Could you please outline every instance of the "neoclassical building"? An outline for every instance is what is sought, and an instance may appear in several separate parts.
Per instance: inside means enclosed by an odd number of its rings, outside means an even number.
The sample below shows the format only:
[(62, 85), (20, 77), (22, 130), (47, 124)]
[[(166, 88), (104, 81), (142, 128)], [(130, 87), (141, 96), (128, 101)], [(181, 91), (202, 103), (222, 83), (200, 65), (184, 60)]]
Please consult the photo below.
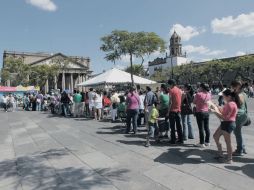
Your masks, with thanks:
[(184, 64), (185, 64), (189, 63), (187, 62), (186, 53), (183, 53), (182, 50), (181, 37), (174, 31), (170, 39), (169, 53), (166, 53), (166, 56), (163, 58), (159, 58), (159, 57), (152, 61), (148, 63), (149, 71), (149, 76), (151, 76), (157, 71), (161, 71), (161, 70)]
[[(37, 53), (9, 51), (4, 51), (3, 56), (3, 67), (4, 67), (6, 59), (9, 57), (17, 58), (21, 58), (25, 64), (31, 65), (32, 66), (48, 64), (65, 64), (66, 66), (63, 71), (62, 70), (58, 77), (57, 75), (54, 80), (55, 81), (51, 81), (47, 80), (44, 91), (48, 92), (52, 89), (60, 89), (60, 91), (67, 90), (71, 91), (71, 93), (74, 89), (75, 88), (79, 88), (81, 91), (81, 87), (77, 87), (77, 84), (81, 83), (89, 78), (92, 72), (90, 69), (90, 58), (88, 57), (74, 56), (67, 56), (61, 53), (52, 54), (46, 53)], [(8, 81), (10, 83), (6, 85), (11, 85), (11, 81)]]

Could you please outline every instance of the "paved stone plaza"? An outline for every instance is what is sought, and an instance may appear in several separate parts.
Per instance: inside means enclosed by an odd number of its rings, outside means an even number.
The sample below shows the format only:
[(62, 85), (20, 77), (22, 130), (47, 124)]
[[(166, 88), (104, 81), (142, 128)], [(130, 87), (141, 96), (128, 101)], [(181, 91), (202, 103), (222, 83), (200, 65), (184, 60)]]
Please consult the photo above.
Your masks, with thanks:
[[(245, 127), (244, 132), (248, 154), (243, 157), (235, 158), (233, 165), (219, 164), (213, 158), (216, 148), (213, 140), (210, 148), (200, 149), (193, 146), (198, 141), (197, 126), (193, 121), (196, 139), (191, 141), (187, 141), (184, 146), (171, 146), (167, 143), (146, 148), (142, 145), (145, 141), (145, 131), (142, 127), (137, 135), (123, 135), (124, 126), (120, 123), (114, 124), (107, 122), (97, 122), (92, 120), (56, 117), (48, 113), (28, 112), (19, 111), (13, 113), (0, 111), (0, 118), (0, 190), (47, 190), (56, 189), (71, 190), (75, 189), (104, 190), (174, 190), (217, 190), (221, 189), (238, 190), (251, 189), (254, 185), (254, 125)], [(212, 134), (220, 122), (213, 114), (210, 121)], [(254, 99), (250, 99), (248, 103), (252, 120), (254, 120)], [(235, 139), (232, 144), (235, 145)]]

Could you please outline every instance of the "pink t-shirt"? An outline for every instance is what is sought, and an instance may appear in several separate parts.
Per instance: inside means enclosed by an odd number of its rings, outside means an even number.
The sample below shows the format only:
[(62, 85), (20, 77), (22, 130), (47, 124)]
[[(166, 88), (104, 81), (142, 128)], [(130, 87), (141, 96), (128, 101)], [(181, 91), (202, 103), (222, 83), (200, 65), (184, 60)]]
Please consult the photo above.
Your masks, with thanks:
[(235, 102), (232, 101), (224, 105), (223, 110), (222, 108), (222, 113), (224, 121), (235, 121), (236, 119), (237, 112), (238, 110), (237, 106)]
[(211, 95), (208, 91), (207, 93), (202, 92), (198, 92), (195, 96), (193, 102), (196, 106), (196, 112), (208, 112), (208, 106), (207, 101), (211, 100)]
[(127, 105), (127, 109), (139, 109), (140, 99), (138, 95), (139, 94), (133, 93), (133, 96), (130, 92), (127, 96), (127, 100), (126, 101)]

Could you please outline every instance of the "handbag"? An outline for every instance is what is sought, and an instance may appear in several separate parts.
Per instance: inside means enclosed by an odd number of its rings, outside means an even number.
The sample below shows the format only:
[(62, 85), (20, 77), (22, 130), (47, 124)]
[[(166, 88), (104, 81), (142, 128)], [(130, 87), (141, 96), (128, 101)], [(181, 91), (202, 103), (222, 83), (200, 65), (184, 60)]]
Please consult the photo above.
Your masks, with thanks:
[(249, 126), (251, 124), (251, 120), (248, 114), (248, 110), (246, 100), (245, 101), (246, 113), (247, 117), (246, 121), (243, 126)]
[(191, 104), (189, 104), (188, 98), (186, 95), (186, 103), (183, 103), (181, 106), (181, 113), (184, 115), (189, 115), (193, 114), (193, 110), (192, 109)]
[(247, 126), (251, 125), (251, 120), (249, 116), (247, 114), (247, 118), (246, 121), (243, 126)]

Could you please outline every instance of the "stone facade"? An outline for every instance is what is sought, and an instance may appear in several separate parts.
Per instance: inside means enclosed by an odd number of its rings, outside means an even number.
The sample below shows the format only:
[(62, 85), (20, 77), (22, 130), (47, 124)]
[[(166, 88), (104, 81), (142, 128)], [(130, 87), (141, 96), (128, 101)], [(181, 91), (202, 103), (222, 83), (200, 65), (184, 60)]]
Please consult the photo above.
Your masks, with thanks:
[[(59, 75), (55, 77), (54, 81), (51, 81), (47, 80), (44, 91), (47, 93), (48, 91), (52, 89), (69, 90), (71, 93), (76, 87), (80, 90), (85, 90), (80, 87), (77, 87), (77, 84), (81, 83), (89, 78), (92, 72), (91, 70), (90, 72), (90, 58), (88, 57), (74, 56), (67, 56), (61, 53), (52, 54), (46, 53), (32, 53), (22, 52), (8, 51), (4, 51), (3, 58), (3, 68), (7, 57), (21, 58), (25, 64), (30, 64), (28, 65), (34, 66), (48, 64), (48, 65), (53, 64), (64, 64), (63, 62), (67, 63), (65, 68)], [(11, 85), (11, 82), (7, 82), (7, 85)]]

